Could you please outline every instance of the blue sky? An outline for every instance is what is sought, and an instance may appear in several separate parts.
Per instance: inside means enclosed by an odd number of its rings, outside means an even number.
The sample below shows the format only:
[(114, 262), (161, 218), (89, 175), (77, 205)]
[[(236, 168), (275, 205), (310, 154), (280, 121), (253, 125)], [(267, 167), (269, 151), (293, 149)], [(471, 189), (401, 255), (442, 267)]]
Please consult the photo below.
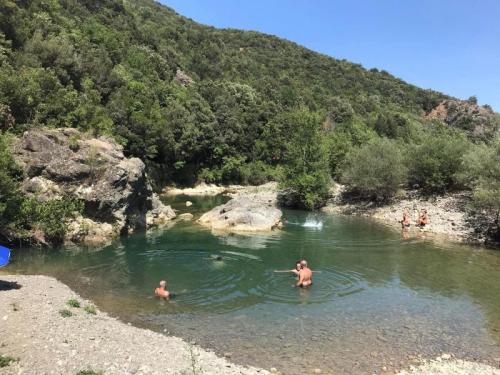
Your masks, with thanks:
[(282, 0), (160, 0), (164, 4), (170, 6), (179, 13), (201, 23), (223, 28), (227, 27), (265, 32), (294, 41), (311, 49), (334, 57), (359, 63), (368, 68), (374, 67), (387, 70), (394, 75), (423, 88), (432, 88), (463, 99), (476, 94), (480, 104), (490, 104), (496, 111), (500, 111), (500, 0)]

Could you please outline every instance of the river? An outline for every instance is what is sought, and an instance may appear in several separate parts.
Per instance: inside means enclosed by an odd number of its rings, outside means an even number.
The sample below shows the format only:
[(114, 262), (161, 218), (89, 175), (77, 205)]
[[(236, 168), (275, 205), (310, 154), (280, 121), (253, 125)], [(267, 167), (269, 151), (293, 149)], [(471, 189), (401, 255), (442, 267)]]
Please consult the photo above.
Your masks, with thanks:
[[(99, 249), (67, 248), (56, 250), (22, 249), (15, 252), (9, 272), (53, 275), (83, 296), (92, 299), (100, 309), (135, 325), (178, 336), (229, 357), (235, 362), (267, 368), (274, 367), (286, 374), (296, 374), (318, 368), (324, 373), (373, 373), (385, 368), (389, 371), (408, 365), (419, 356), (434, 357), (442, 353), (452, 353), (458, 357), (489, 362), (500, 356), (500, 252), (449, 243), (438, 243), (423, 237), (403, 238), (401, 234), (370, 219), (294, 211), (284, 211), (289, 223), (282, 230), (265, 235), (216, 235), (192, 222), (180, 222), (165, 230), (134, 234)], [(200, 198), (179, 196), (167, 202), (182, 212), (193, 212), (195, 217), (227, 199), (223, 197)], [(292, 268), (296, 260), (306, 258), (314, 271), (314, 285), (308, 289), (294, 288), (292, 274), (273, 272)], [(152, 291), (160, 279), (166, 279), (175, 297), (167, 302), (152, 298)], [(185, 199), (193, 200), (194, 206), (186, 208)]]

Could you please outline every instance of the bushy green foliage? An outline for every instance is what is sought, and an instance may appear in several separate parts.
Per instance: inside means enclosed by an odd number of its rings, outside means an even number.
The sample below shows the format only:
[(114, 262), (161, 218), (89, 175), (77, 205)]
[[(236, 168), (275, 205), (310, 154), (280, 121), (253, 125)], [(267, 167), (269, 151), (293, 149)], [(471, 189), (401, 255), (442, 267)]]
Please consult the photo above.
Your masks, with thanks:
[(289, 194), (292, 198), (292, 202), (299, 207), (303, 207), (309, 209), (314, 209), (320, 207), (327, 199), (330, 181), (327, 146), (325, 135), (321, 127), (321, 116), (316, 113), (309, 112), (309, 111), (303, 108), (289, 113), (288, 121), (293, 130), (292, 136), (290, 141), (287, 145), (286, 157), (287, 163), (284, 168), (283, 177), (281, 184), (282, 187), (289, 190)]
[(22, 228), (31, 229), (38, 229), (42, 230), (47, 241), (56, 244), (63, 241), (67, 230), (67, 222), (78, 215), (83, 209), (83, 204), (80, 200), (67, 196), (60, 199), (55, 199), (43, 202), (38, 201), (35, 197), (30, 197), (24, 198), (19, 209), (19, 221), (18, 226)]
[(17, 217), (20, 205), (22, 201), (22, 197), (19, 191), (18, 182), (21, 176), (21, 172), (15, 163), (10, 152), (10, 144), (11, 140), (9, 136), (0, 132), (0, 231), (4, 228), (10, 227)]
[[(220, 183), (257, 183), (280, 179), (283, 186), (295, 192), (302, 207), (315, 208), (325, 199), (329, 175), (339, 179), (347, 155), (378, 135), (404, 142), (409, 155), (410, 183), (431, 192), (452, 188), (456, 183), (454, 176), (462, 153), (468, 148), (457, 136), (449, 143), (444, 135), (436, 141), (433, 134), (425, 139), (427, 121), (421, 116), (449, 97), (437, 92), (420, 89), (377, 69), (366, 70), (360, 65), (328, 57), (276, 37), (248, 31), (220, 30), (198, 24), (151, 0), (55, 1), (16, 1), (0, 0), (0, 130), (19, 134), (31, 126), (74, 127), (99, 135), (111, 135), (123, 145), (126, 154), (144, 160), (157, 187), (170, 182), (190, 184), (198, 180)], [(64, 220), (79, 210), (78, 203), (66, 199), (38, 205), (36, 200), (22, 198), (17, 189), (18, 172), (1, 148), (0, 157), (0, 229), (10, 226), (22, 229), (42, 228), (51, 240), (60, 241), (64, 235)], [(475, 139), (475, 131), (481, 131), (485, 140), (499, 127), (497, 119), (481, 128), (478, 124), (484, 116), (472, 116), (466, 111), (449, 108), (456, 126)], [(311, 152), (305, 158), (295, 153), (305, 147)], [(178, 69), (191, 78), (184, 81)], [(385, 158), (377, 161), (380, 165), (393, 159)], [(75, 139), (70, 146), (76, 149), (79, 143)]]
[(498, 221), (498, 217), (500, 210), (500, 136), (497, 135), (496, 139), (489, 145), (478, 145), (473, 147), (463, 158), (463, 166), (461, 170), (458, 174), (458, 178), (466, 185), (472, 189), (474, 193), (474, 202), (478, 207), (490, 210), (496, 214), (497, 218), (497, 226), (499, 225)]
[(409, 157), (408, 161), (409, 175), (409, 184), (420, 188), (427, 193), (441, 193), (447, 190), (458, 187), (458, 182), (456, 175), (460, 170), (463, 157), (471, 145), (463, 136), (456, 132), (435, 130), (425, 133), (420, 144), (413, 144), (409, 146)]
[(80, 307), (80, 304), (78, 300), (73, 298), (72, 298), (67, 301), (67, 305), (71, 307), (78, 308)]
[[(384, 72), (365, 70), (359, 65), (326, 57), (284, 40), (259, 33), (234, 30), (219, 30), (197, 24), (150, 0), (99, 2), (99, 7), (88, 1), (70, 1), (50, 2), (35, 0), (27, 2), (4, 1), (0, 14), (0, 129), (8, 128), (19, 133), (30, 126), (69, 126), (99, 134), (114, 135), (124, 146), (127, 154), (142, 158), (157, 178), (191, 184), (201, 171), (203, 176), (214, 181), (235, 182), (246, 180), (241, 170), (245, 164), (260, 172), (258, 180), (269, 179), (259, 162), (274, 166), (284, 163), (285, 145), (291, 136), (282, 114), (302, 106), (319, 112), (335, 126), (356, 121), (368, 122), (383, 106), (402, 113), (421, 113), (429, 103), (446, 97), (442, 94), (416, 88)], [(194, 83), (179, 82), (175, 78), (178, 67), (191, 77)]]
[(404, 163), (403, 148), (395, 142), (384, 138), (376, 138), (363, 146), (352, 149), (347, 155), (342, 170), (341, 180), (351, 191), (364, 198), (384, 200), (391, 198), (406, 180), (406, 175), (407, 171)]

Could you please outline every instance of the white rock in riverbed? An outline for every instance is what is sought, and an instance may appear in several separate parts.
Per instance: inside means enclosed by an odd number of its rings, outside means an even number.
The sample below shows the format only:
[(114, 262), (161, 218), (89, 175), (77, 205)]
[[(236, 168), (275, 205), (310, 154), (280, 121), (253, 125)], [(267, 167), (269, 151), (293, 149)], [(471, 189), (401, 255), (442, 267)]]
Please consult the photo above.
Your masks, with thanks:
[(282, 213), (276, 206), (275, 201), (258, 199), (258, 195), (243, 195), (234, 198), (225, 204), (218, 206), (206, 213), (199, 219), (199, 223), (216, 231), (245, 232), (249, 232), (270, 231), (281, 226), (281, 219)]

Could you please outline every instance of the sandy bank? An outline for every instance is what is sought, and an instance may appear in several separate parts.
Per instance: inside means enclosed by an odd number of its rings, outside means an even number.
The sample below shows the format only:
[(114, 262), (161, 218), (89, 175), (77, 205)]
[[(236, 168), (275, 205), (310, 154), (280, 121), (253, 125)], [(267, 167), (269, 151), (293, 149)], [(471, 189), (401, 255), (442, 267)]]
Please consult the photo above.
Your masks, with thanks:
[[(91, 303), (82, 299), (65, 285), (52, 278), (43, 276), (12, 276), (0, 275), (0, 354), (19, 358), (19, 361), (0, 369), (0, 374), (75, 374), (81, 370), (90, 369), (109, 374), (267, 374), (267, 371), (235, 365), (197, 346), (191, 345), (176, 337), (168, 337), (161, 334), (127, 325), (97, 310), (95, 315), (85, 312), (83, 307)], [(80, 308), (69, 307), (66, 302), (71, 298), (76, 298), (81, 304)], [(64, 309), (70, 310), (74, 315), (68, 317), (62, 317), (59, 311)], [(12, 287), (5, 282), (18, 283)]]

